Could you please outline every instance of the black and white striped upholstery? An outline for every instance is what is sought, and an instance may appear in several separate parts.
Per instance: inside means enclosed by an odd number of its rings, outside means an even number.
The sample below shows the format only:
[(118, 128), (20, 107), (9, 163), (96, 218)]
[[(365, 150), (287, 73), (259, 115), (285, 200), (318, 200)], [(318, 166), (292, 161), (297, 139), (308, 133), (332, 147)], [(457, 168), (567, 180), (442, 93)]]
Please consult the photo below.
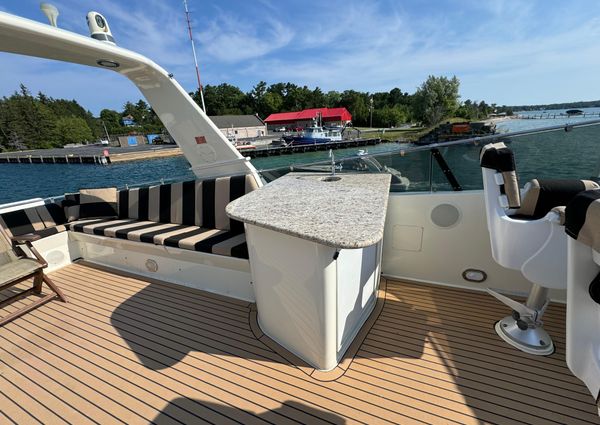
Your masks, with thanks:
[(503, 179), (503, 183), (500, 188), (502, 194), (506, 195), (509, 208), (519, 208), (521, 203), (518, 179), (517, 177), (515, 163), (513, 152), (502, 142), (491, 144), (483, 146), (480, 153), (480, 164), (482, 168), (486, 168), (494, 170), (502, 174)]
[(589, 180), (565, 179), (534, 179), (526, 184), (520, 208), (514, 212), (513, 217), (536, 219), (540, 219), (555, 207), (566, 206), (577, 194), (586, 190), (597, 189), (600, 187), (596, 182)]
[(240, 223), (230, 219), (225, 212), (225, 208), (228, 203), (257, 188), (254, 178), (250, 175), (244, 175), (213, 179), (190, 181), (120, 191), (118, 196), (119, 212), (119, 218), (130, 218), (160, 222), (182, 224), (222, 230), (233, 230), (242, 231), (243, 227)]
[(62, 206), (54, 203), (49, 203), (44, 205), (0, 214), (0, 225), (10, 237), (15, 236), (20, 236), (26, 234), (37, 234), (42, 237), (44, 237), (61, 232), (66, 230), (65, 224), (66, 218)]
[(72, 231), (136, 241), (240, 258), (248, 258), (248, 252), (242, 223), (229, 219), (225, 212), (226, 204), (258, 187), (252, 175), (227, 177), (205, 180), (191, 181), (125, 190), (120, 191), (118, 195), (118, 218), (108, 218), (81, 220), (69, 224)]
[(600, 189), (583, 191), (573, 198), (566, 208), (565, 230), (568, 235), (582, 243), (591, 247), (596, 251), (600, 253)]

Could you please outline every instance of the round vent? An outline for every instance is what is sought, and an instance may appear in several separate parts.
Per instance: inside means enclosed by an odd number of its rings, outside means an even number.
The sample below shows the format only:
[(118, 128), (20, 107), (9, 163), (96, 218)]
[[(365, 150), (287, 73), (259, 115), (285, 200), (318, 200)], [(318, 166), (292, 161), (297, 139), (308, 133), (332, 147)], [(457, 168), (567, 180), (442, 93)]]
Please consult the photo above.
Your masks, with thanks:
[(66, 258), (64, 253), (58, 250), (52, 250), (54, 251), (50, 251), (46, 256), (46, 259), (49, 264), (61, 264)]
[(448, 228), (452, 227), (458, 223), (460, 219), (460, 211), (454, 205), (445, 203), (437, 206), (431, 211), (430, 217), (432, 222), (437, 226), (443, 228)]

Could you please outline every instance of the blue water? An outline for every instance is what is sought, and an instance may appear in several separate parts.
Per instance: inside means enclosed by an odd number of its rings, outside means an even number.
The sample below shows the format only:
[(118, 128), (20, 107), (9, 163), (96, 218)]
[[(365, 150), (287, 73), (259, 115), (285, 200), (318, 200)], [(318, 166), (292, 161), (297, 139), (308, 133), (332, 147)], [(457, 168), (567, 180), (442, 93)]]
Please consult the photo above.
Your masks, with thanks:
[[(594, 117), (584, 117), (578, 116), (554, 118), (530, 119), (509, 119), (497, 123), (497, 129), (501, 132), (509, 132), (540, 128), (558, 125), (571, 124), (587, 121), (593, 119), (600, 119), (600, 108), (581, 108), (581, 110), (587, 114), (594, 114)], [(551, 117), (566, 113), (566, 109), (559, 109), (557, 110), (543, 110), (514, 112), (518, 115), (529, 116), (546, 116)]]
[[(43, 198), (62, 195), (67, 192), (77, 192), (80, 188), (93, 187), (123, 187), (127, 185), (144, 185), (158, 182), (162, 179), (170, 181), (181, 181), (195, 178), (183, 156), (168, 158), (117, 163), (106, 166), (71, 164), (0, 164), (0, 204), (39, 197)], [(251, 161), (257, 169), (265, 169), (283, 167), (288, 165), (320, 161), (328, 158), (328, 151), (320, 151), (297, 154), (258, 158)], [(398, 145), (390, 143), (362, 148), (371, 153), (384, 152), (396, 149)], [(335, 158), (354, 156), (357, 152), (356, 148), (335, 150)]]

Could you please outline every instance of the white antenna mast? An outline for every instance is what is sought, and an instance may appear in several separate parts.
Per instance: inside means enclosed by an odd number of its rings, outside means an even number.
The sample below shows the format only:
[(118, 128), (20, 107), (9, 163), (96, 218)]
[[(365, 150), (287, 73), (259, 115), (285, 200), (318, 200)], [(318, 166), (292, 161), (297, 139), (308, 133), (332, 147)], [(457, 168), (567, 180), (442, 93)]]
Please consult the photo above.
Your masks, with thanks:
[(201, 82), (199, 68), (196, 53), (194, 41), (192, 34), (191, 21), (190, 23), (189, 12), (187, 2), (187, 0), (183, 0), (184, 5), (186, 17), (193, 54), (196, 72), (198, 87), (200, 93), (202, 108), (206, 114), (206, 110), (203, 93), (203, 88)]

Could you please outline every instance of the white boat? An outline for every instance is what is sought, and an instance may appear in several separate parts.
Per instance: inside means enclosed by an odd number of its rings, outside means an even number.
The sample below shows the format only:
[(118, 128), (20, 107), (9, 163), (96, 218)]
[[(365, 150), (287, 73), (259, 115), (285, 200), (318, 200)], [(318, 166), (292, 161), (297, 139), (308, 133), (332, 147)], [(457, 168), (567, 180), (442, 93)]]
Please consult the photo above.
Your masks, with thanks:
[[(0, 51), (75, 63), (121, 73), (139, 88), (183, 152), (197, 178), (193, 181), (124, 188), (98, 188), (0, 206), (1, 241), (11, 240), (0, 254), (0, 416), (8, 423), (346, 423), (597, 423), (600, 385), (599, 228), (600, 201), (594, 180), (560, 182), (558, 198), (548, 177), (597, 177), (599, 120), (530, 131), (414, 147), (400, 147), (394, 152), (358, 157), (381, 165), (373, 173), (339, 173), (358, 158), (331, 160), (331, 172), (258, 170), (234, 147), (168, 72), (147, 58), (117, 46), (102, 15), (92, 11), (88, 16), (93, 38), (0, 12)], [(410, 186), (390, 191), (392, 168), (410, 180)], [(10, 278), (23, 263), (36, 272), (32, 288), (25, 274)], [(548, 207), (573, 195), (565, 212)], [(518, 179), (541, 178), (520, 189)], [(516, 175), (514, 155), (523, 166)], [(568, 160), (574, 165), (558, 169)]]
[(291, 146), (324, 144), (343, 140), (342, 131), (343, 133), (343, 128), (339, 127), (323, 127), (319, 116), (313, 120), (313, 125), (304, 129), (299, 135), (293, 135), (283, 136), (283, 138)]

